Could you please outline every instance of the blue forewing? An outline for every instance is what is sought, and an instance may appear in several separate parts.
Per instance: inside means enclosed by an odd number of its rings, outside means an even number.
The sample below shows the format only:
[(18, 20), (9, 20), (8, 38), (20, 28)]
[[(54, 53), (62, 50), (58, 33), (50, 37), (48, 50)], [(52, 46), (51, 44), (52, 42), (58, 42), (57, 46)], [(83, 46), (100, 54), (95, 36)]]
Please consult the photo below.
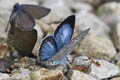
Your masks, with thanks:
[(71, 16), (70, 16), (66, 19), (59, 25), (54, 33), (54, 37), (57, 45), (58, 50), (62, 49), (64, 46), (65, 45), (71, 40), (74, 29), (75, 21), (75, 16), (73, 15)]
[(48, 60), (49, 59), (57, 53), (57, 48), (56, 43), (53, 37), (54, 36), (49, 36), (45, 38), (42, 43), (39, 51), (39, 57), (40, 55), (39, 60), (44, 61)]
[(17, 3), (16, 3), (13, 8), (12, 12), (9, 19), (8, 24), (6, 28), (6, 32), (7, 31), (9, 23), (11, 23), (12, 20), (16, 21), (15, 22), (15, 26), (22, 30), (27, 31), (28, 30), (32, 30), (35, 25), (35, 20), (33, 19), (39, 19), (47, 15), (50, 11), (50, 9), (43, 7), (42, 7), (38, 5), (32, 5), (26, 4), (20, 5)]

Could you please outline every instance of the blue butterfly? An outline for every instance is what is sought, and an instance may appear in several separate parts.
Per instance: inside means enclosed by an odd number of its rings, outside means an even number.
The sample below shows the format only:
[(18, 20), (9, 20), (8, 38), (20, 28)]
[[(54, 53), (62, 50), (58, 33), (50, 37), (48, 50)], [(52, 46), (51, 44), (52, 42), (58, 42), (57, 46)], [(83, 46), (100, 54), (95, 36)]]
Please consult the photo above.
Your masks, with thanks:
[(79, 34), (74, 38), (71, 40), (74, 29), (75, 23), (75, 15), (72, 15), (70, 16), (66, 19), (59, 25), (54, 33), (54, 36), (49, 36), (44, 39), (40, 47), (40, 48), (38, 56), (38, 62), (44, 65), (48, 66), (52, 66), (65, 65), (66, 63), (66, 59), (67, 57), (78, 44), (79, 44), (80, 40), (82, 40), (89, 31), (91, 29), (88, 29)]
[(32, 30), (35, 25), (35, 20), (33, 19), (39, 19), (47, 15), (50, 11), (50, 9), (37, 5), (31, 5), (25, 4), (19, 5), (17, 2), (13, 7), (13, 9), (9, 19), (8, 24), (5, 31), (7, 31), (9, 23), (13, 21), (14, 21), (15, 26), (20, 29), (25, 31)]

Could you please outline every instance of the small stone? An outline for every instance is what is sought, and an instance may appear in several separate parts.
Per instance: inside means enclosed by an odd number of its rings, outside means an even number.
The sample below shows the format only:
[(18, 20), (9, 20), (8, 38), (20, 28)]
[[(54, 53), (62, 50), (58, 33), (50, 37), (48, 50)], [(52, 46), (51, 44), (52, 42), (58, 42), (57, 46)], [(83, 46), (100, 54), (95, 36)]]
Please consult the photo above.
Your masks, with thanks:
[(101, 6), (99, 8), (97, 12), (98, 15), (101, 19), (102, 20), (106, 23), (109, 24), (110, 27), (114, 28), (119, 21), (120, 23), (120, 14), (119, 16), (120, 12), (120, 3), (116, 2), (110, 2), (105, 4), (104, 4)]
[(19, 79), (11, 78), (8, 78), (6, 79), (3, 80), (17, 80)]
[(35, 71), (30, 74), (31, 78), (31, 80), (41, 80), (41, 78), (40, 71)]
[(6, 57), (1, 59), (0, 60), (0, 72), (9, 72), (10, 70), (8, 69), (11, 69), (11, 65), (13, 64), (13, 59), (10, 57)]
[(75, 27), (76, 32), (80, 33), (82, 31), (86, 29), (91, 28), (91, 31), (90, 29), (89, 34), (95, 35), (99, 36), (108, 37), (110, 30), (110, 28), (102, 21), (94, 14), (84, 10), (80, 10), (82, 11), (78, 11), (80, 12), (76, 14), (76, 29)]
[(86, 36), (84, 40), (80, 42), (80, 44), (75, 50), (76, 54), (82, 55), (86, 55), (93, 58), (97, 58), (110, 60), (111, 59), (116, 55), (116, 51), (111, 41), (112, 40), (110, 40), (107, 38), (100, 37), (93, 35), (89, 35), (87, 36)]
[(95, 7), (99, 6), (100, 2), (104, 0), (72, 0), (79, 3), (80, 2), (88, 3)]
[(120, 80), (120, 77), (115, 77), (117, 78), (110, 79), (113, 80)]
[(86, 56), (78, 56), (80, 57), (75, 57), (73, 61), (73, 65), (90, 65), (91, 60), (88, 60), (90, 59)]
[(50, 0), (48, 1), (44, 3), (43, 2), (43, 6), (50, 8), (52, 10), (46, 17), (42, 18), (42, 20), (48, 23), (56, 22), (60, 21), (64, 18), (70, 15), (71, 13), (70, 9), (66, 2), (64, 1), (66, 0)]
[(101, 60), (96, 60), (100, 65), (100, 66), (95, 65), (97, 64), (91, 64), (91, 72), (89, 74), (94, 77), (101, 80), (102, 79), (104, 79), (115, 76), (119, 74), (120, 70), (118, 67), (113, 64), (108, 62), (109, 61)]
[(89, 72), (89, 68), (83, 65), (75, 65), (71, 68), (74, 70), (78, 70), (81, 71), (85, 73), (88, 73)]
[(52, 33), (54, 29), (49, 25), (43, 21), (37, 21), (37, 24), (40, 25), (41, 28), (45, 34), (48, 33)]
[(70, 79), (71, 80), (98, 80), (89, 75), (77, 70), (74, 70), (70, 72), (69, 71), (68, 75)]
[(37, 40), (33, 48), (32, 53), (36, 56), (38, 56), (40, 45), (42, 38), (44, 34), (41, 28), (41, 25), (40, 27), (37, 23), (34, 28), (37, 32)]
[(5, 73), (0, 73), (0, 80), (3, 80), (9, 78), (9, 75)]
[(30, 74), (32, 72), (28, 69), (21, 68), (19, 69), (20, 73), (25, 74)]
[(36, 64), (36, 59), (27, 57), (24, 57), (14, 63), (13, 66), (13, 68), (30, 68), (28, 67), (32, 66)]
[(118, 60), (116, 64), (120, 69), (120, 60), (119, 61)]
[(74, 54), (73, 55), (69, 55), (68, 54), (67, 59), (69, 62), (70, 63), (74, 62), (73, 61), (73, 59), (77, 56)]
[(30, 78), (29, 74), (24, 75), (22, 74), (18, 74), (14, 75), (10, 78), (13, 78), (19, 80), (30, 80)]
[(0, 45), (0, 58), (4, 58), (5, 56), (8, 51), (7, 46), (4, 45)]
[(55, 70), (50, 70), (42, 68), (43, 69), (40, 69), (31, 73), (30, 76), (31, 76), (31, 80), (57, 80), (61, 79), (62, 80), (63, 79), (63, 75), (62, 71), (57, 69)]
[(91, 60), (89, 60), (87, 56), (78, 56), (80, 57), (75, 57), (72, 64), (73, 66), (74, 71), (75, 70), (79, 70), (83, 72), (89, 72), (90, 68)]
[(93, 8), (90, 4), (81, 2), (77, 3), (79, 2), (74, 2), (72, 5), (72, 9), (76, 11), (74, 12), (80, 12), (78, 11), (84, 10), (89, 12), (93, 12)]
[(30, 70), (21, 68), (20, 69), (12, 72), (12, 76), (9, 78), (13, 78), (19, 80), (30, 80), (30, 75), (28, 75), (32, 72)]

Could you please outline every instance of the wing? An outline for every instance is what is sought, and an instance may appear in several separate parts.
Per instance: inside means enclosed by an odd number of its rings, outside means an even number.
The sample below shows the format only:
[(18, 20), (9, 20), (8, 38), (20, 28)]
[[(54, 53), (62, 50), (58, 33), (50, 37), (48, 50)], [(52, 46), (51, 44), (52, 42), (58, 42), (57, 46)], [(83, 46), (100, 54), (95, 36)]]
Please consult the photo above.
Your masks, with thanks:
[(22, 6), (24, 11), (30, 14), (33, 18), (38, 19), (39, 19), (47, 15), (50, 11), (50, 9), (37, 5), (31, 5), (23, 4), (25, 5), (20, 5)]
[(17, 13), (15, 19), (16, 23), (15, 21), (15, 26), (22, 30), (26, 31), (31, 30), (32, 30), (35, 24), (35, 22), (33, 18), (28, 14), (23, 11), (17, 11), (19, 12), (15, 12)]
[(70, 41), (74, 30), (75, 20), (75, 16), (73, 15), (71, 16), (70, 16), (66, 19), (59, 25), (54, 33), (55, 40), (57, 45), (58, 50), (59, 50), (65, 46), (63, 45), (65, 45)]
[(70, 54), (75, 47), (79, 44), (81, 40), (83, 40), (87, 34), (89, 32), (90, 28), (84, 31), (79, 34), (74, 38), (65, 46), (64, 45), (64, 49), (63, 47), (58, 53), (55, 54), (57, 55), (55, 55), (50, 59), (47, 61), (52, 64), (51, 65), (53, 64), (51, 63), (56, 64), (53, 62), (58, 61), (64, 59)]
[(57, 53), (57, 48), (55, 47), (57, 47), (54, 39), (53, 36), (49, 36), (45, 38), (42, 43), (40, 47), (38, 59), (40, 60), (38, 61), (45, 61), (49, 59), (54, 55)]

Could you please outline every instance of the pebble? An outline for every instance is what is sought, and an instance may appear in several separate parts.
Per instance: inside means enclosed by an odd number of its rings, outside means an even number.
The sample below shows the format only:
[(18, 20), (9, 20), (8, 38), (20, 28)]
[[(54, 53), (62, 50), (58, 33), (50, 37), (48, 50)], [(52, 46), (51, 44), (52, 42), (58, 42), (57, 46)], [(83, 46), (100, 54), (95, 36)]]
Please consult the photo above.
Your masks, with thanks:
[(80, 42), (80, 44), (75, 50), (75, 52), (76, 54), (88, 56), (94, 58), (103, 59), (110, 60), (116, 55), (116, 51), (112, 42), (112, 41), (107, 38), (104, 38), (93, 35), (89, 35), (87, 36), (86, 36), (84, 40)]
[(92, 6), (90, 4), (81, 2), (77, 3), (79, 2), (74, 2), (72, 6), (71, 6), (74, 11), (75, 9), (75, 13), (77, 13), (82, 10), (88, 11), (89, 12), (93, 12), (94, 10)]
[(51, 9), (51, 11), (47, 16), (42, 19), (43, 21), (49, 23), (61, 21), (62, 19), (70, 15), (71, 13), (70, 9), (66, 2), (63, 0), (50, 0), (48, 1), (42, 5)]
[(120, 12), (120, 3), (116, 2), (108, 2), (110, 3), (106, 3), (99, 7), (98, 12), (97, 10), (97, 14), (101, 20), (102, 20), (106, 23), (109, 24), (110, 27), (114, 28), (119, 21), (120, 23), (120, 14), (119, 16)]
[(9, 78), (9, 75), (5, 73), (0, 73), (0, 80), (3, 80)]
[(110, 79), (113, 80), (120, 80), (120, 77), (115, 77), (117, 78)]
[(91, 64), (91, 72), (89, 74), (94, 77), (101, 80), (101, 79), (105, 79), (110, 77), (117, 76), (119, 74), (120, 70), (120, 68), (113, 64), (107, 61), (103, 60), (96, 60), (96, 63), (97, 61), (100, 65), (99, 66), (95, 64)]
[(80, 12), (76, 14), (76, 27), (75, 28), (76, 32), (80, 32), (79, 33), (84, 30), (90, 28), (91, 28), (90, 32), (88, 33), (91, 34), (99, 36), (103, 36), (108, 37), (108, 35), (110, 31), (110, 29), (108, 25), (107, 25), (102, 21), (94, 14), (90, 12), (84, 10), (80, 10), (82, 11), (78, 11)]
[(97, 79), (96, 79), (93, 77), (89, 75), (77, 70), (74, 70), (70, 72), (69, 71), (68, 75), (70, 79), (71, 80), (99, 80)]

